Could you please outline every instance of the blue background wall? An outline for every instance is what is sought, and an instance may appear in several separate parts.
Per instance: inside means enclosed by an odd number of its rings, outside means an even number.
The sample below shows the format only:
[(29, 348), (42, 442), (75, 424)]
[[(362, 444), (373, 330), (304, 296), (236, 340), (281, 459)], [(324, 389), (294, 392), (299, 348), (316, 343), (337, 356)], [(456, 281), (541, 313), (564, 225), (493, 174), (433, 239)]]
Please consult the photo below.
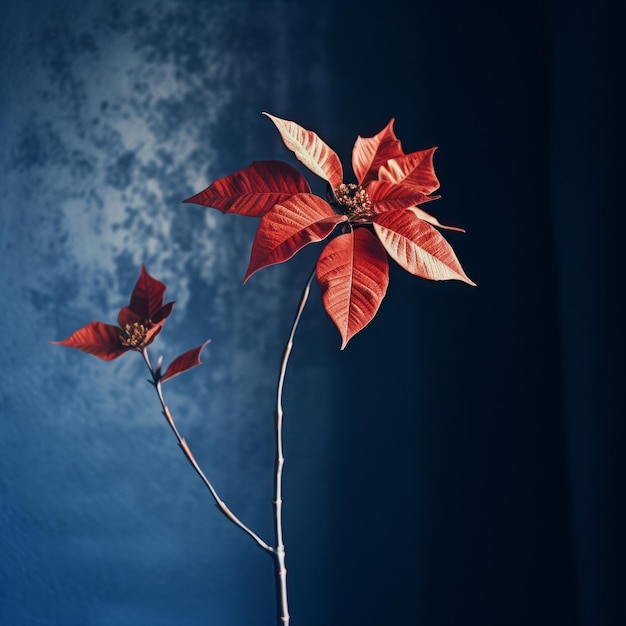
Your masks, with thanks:
[(428, 208), (442, 221), (467, 228), (448, 237), (477, 286), (428, 283), (392, 267), (390, 288), (377, 318), (343, 350), (315, 287), (299, 330), (285, 392), (286, 427), (285, 520), (293, 623), (380, 625), (624, 624), (624, 476), (622, 277), (624, 99), (618, 87), (624, 68), (624, 6), (618, 2), (415, 2), (335, 2), (142, 0), (134, 3), (25, 0), (19, 6), (3, 1), (0, 25), (0, 292), (2, 307), (0, 414), (0, 623), (117, 626), (274, 624), (272, 563), (253, 543), (223, 519), (176, 447), (136, 354), (110, 363), (47, 344), (94, 319), (113, 322), (144, 262), (178, 303), (152, 353), (167, 359), (211, 337), (202, 366), (166, 385), (166, 396), (180, 428), (228, 504), (261, 535), (271, 538), (272, 428), (277, 367), (295, 307), (318, 250), (308, 248), (287, 265), (268, 268), (241, 286), (256, 223), (181, 203), (181, 199), (254, 160), (276, 158), (295, 163), (261, 110), (291, 119), (317, 131), (348, 163), (354, 137), (377, 133), (392, 116), (407, 151), (439, 145), (435, 163), (444, 196)]

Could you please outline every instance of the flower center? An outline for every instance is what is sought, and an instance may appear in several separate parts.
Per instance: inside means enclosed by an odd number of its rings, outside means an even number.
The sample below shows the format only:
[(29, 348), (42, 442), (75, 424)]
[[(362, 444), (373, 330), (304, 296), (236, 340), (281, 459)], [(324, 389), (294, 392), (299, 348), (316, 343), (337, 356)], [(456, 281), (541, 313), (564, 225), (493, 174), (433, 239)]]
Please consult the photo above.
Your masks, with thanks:
[(138, 349), (144, 348), (144, 343), (148, 332), (152, 325), (151, 321), (147, 321), (143, 323), (135, 322), (131, 324), (130, 323), (126, 324), (119, 336), (120, 342), (123, 346)]
[(362, 186), (351, 183), (349, 184), (341, 183), (335, 190), (335, 195), (339, 203), (345, 207), (345, 212), (351, 220), (367, 219), (371, 214), (372, 204), (366, 191)]

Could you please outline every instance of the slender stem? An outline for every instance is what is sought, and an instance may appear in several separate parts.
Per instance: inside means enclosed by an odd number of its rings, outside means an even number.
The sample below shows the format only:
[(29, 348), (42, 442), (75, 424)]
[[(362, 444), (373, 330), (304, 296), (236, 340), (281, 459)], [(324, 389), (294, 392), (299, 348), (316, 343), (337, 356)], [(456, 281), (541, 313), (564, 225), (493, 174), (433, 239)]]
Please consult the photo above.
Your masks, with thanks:
[(261, 548), (272, 555), (276, 552), (274, 548), (269, 545), (237, 518), (228, 507), (221, 499), (212, 484), (207, 478), (199, 466), (185, 439), (180, 435), (173, 418), (164, 400), (161, 384), (158, 373), (152, 366), (146, 349), (144, 348), (141, 353), (152, 376), (153, 382), (162, 408), (162, 412), (165, 418), (172, 430), (178, 442), (179, 446), (194, 469), (210, 492), (218, 508), (227, 518), (251, 537), (257, 544)]
[(276, 548), (270, 546), (235, 516), (223, 501), (198, 464), (186, 441), (180, 434), (163, 396), (158, 364), (156, 369), (152, 366), (146, 348), (142, 349), (141, 353), (148, 368), (162, 408), (162, 413), (172, 430), (183, 453), (210, 492), (219, 510), (233, 523), (247, 534), (265, 551), (274, 558), (277, 592), (278, 622), (279, 626), (289, 626), (289, 616), (287, 594), (287, 572), (285, 564), (285, 551), (282, 518), (282, 478), (284, 462), (283, 445), (283, 416), (282, 397), (287, 367), (293, 346), (294, 336), (310, 292), (310, 287), (315, 274), (314, 270), (309, 277), (302, 293), (298, 307), (282, 357), (277, 388), (276, 417), (276, 427), (275, 431), (276, 445), (274, 496), (274, 513)]
[(278, 623), (282, 626), (288, 626), (290, 618), (288, 610), (286, 569), (285, 562), (285, 549), (283, 536), (282, 513), (282, 476), (284, 463), (283, 446), (283, 417), (282, 396), (287, 367), (293, 344), (295, 333), (310, 292), (310, 288), (315, 272), (314, 270), (308, 279), (301, 296), (299, 304), (283, 354), (277, 388), (276, 419), (276, 454), (275, 471), (274, 514), (276, 542), (276, 548), (273, 553), (275, 564), (278, 604)]

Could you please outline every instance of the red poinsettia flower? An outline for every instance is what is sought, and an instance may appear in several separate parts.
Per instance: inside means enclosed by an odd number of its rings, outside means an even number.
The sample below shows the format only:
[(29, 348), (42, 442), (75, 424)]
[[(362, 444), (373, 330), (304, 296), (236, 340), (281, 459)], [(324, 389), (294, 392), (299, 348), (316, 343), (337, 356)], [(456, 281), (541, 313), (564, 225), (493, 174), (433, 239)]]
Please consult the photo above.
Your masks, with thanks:
[(133, 290), (129, 306), (122, 308), (118, 315), (118, 326), (95, 321), (77, 330), (65, 340), (51, 343), (78, 349), (107, 361), (115, 359), (129, 351), (143, 352), (152, 373), (155, 384), (160, 384), (200, 364), (200, 354), (209, 341), (176, 357), (162, 375), (160, 358), (155, 369), (150, 366), (145, 349), (155, 339), (173, 308), (174, 302), (164, 303), (165, 284), (151, 277), (142, 264), (140, 276)]
[(212, 207), (224, 212), (261, 218), (244, 281), (261, 268), (288, 260), (307, 244), (323, 240), (342, 224), (342, 232), (325, 246), (317, 262), (316, 273), (325, 308), (342, 336), (342, 350), (350, 339), (373, 319), (385, 295), (389, 280), (388, 255), (409, 273), (433, 280), (459, 280), (474, 285), (464, 272), (452, 248), (435, 227), (463, 230), (444, 226), (417, 205), (439, 198), (431, 194), (440, 187), (433, 165), (434, 148), (405, 154), (393, 130), (393, 118), (379, 134), (367, 138), (357, 137), (352, 154), (352, 165), (357, 183), (344, 183), (342, 163), (336, 153), (316, 134), (295, 123), (265, 113), (276, 126), (285, 144), (306, 167), (328, 183), (327, 201), (314, 195), (305, 179), (292, 166), (276, 161), (258, 161), (239, 171), (216, 181), (203, 191), (185, 201)]
[(164, 304), (165, 285), (149, 275), (142, 264), (141, 273), (132, 293), (129, 306), (122, 308), (118, 315), (118, 326), (95, 321), (76, 331), (64, 341), (54, 343), (79, 349), (107, 361), (112, 360), (131, 350), (141, 351), (155, 339), (173, 308), (174, 302)]

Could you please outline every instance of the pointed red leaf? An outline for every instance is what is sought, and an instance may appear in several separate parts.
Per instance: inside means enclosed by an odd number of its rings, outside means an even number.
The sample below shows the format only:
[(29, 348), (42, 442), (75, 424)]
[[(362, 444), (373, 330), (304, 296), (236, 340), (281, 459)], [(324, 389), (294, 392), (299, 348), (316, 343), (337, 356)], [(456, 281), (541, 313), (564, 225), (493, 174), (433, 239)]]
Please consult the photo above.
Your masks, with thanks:
[(247, 167), (234, 173), (217, 180), (204, 190), (183, 202), (198, 204), (216, 209), (224, 213), (233, 213), (246, 216), (261, 217), (276, 204), (297, 193), (310, 193), (311, 189), (305, 178), (293, 167), (280, 161), (271, 160), (267, 161), (256, 161)]
[(165, 320), (170, 314), (174, 306), (174, 302), (167, 303), (152, 315), (151, 320), (154, 323), (160, 322)]
[[(410, 210), (414, 212), (419, 218), (426, 221), (436, 227), (465, 233), (465, 229), (458, 227), (454, 227), (441, 224), (437, 219), (422, 209), (417, 207), (411, 207)], [(435, 199), (435, 197), (432, 198)]]
[(287, 148), (294, 152), (295, 156), (311, 171), (323, 179), (329, 182), (334, 189), (342, 183), (343, 177), (343, 171), (341, 161), (335, 152), (315, 133), (304, 128), (293, 121), (285, 120), (264, 112), (266, 116), (270, 118), (277, 128)]
[(385, 128), (372, 137), (366, 138), (358, 136), (353, 148), (352, 157), (352, 162), (353, 170), (357, 178), (358, 183), (362, 184), (370, 180), (375, 180), (377, 177), (378, 168), (389, 159), (398, 157), (404, 154), (400, 142), (397, 138), (393, 129), (394, 119), (392, 118)]
[(374, 217), (373, 221), (374, 228), (381, 242), (389, 254), (399, 265), (412, 274), (432, 280), (449, 280), (454, 279), (463, 281), (471, 285), (476, 285), (467, 276), (461, 266), (452, 248), (438, 231), (425, 221), (417, 217), (412, 210), (399, 210), (385, 213)]
[(370, 200), (372, 204), (372, 212), (377, 214), (392, 210), (407, 209), (419, 204), (433, 200), (438, 198), (424, 193), (417, 188), (411, 186), (399, 185), (389, 181), (376, 180), (367, 184), (366, 189)]
[(429, 149), (415, 152), (405, 155), (390, 159), (383, 164), (378, 171), (378, 179), (387, 181), (406, 186), (412, 186), (427, 195), (438, 189), (440, 184), (434, 170), (433, 158), (434, 152), (438, 148), (434, 147)]
[(114, 326), (100, 322), (95, 321), (76, 331), (65, 340), (51, 343), (78, 349), (82, 351), (95, 356), (106, 361), (112, 360), (120, 356), (131, 348), (121, 346), (119, 338), (119, 329)]
[(250, 261), (244, 280), (244, 284), (254, 272), (267, 266), (287, 261), (306, 245), (323, 240), (333, 231), (337, 224), (348, 219), (345, 215), (338, 214), (323, 199), (311, 194), (297, 194), (272, 209), (262, 219), (253, 244)]
[[(166, 287), (163, 283), (150, 276), (142, 263), (141, 273), (133, 290), (129, 306), (127, 308), (138, 317), (138, 321), (151, 320), (156, 313), (160, 311), (163, 306), (164, 294)], [(122, 311), (120, 311), (120, 316), (122, 315)], [(118, 320), (121, 326), (123, 324)]]
[(325, 247), (317, 263), (316, 270), (325, 309), (337, 327), (342, 337), (342, 349), (346, 346), (347, 342), (373, 319), (385, 295), (389, 281), (387, 256), (383, 247), (373, 234), (365, 228), (357, 228), (356, 230), (336, 237)]
[(205, 343), (182, 354), (171, 362), (164, 375), (160, 377), (160, 382), (162, 383), (188, 370), (201, 364), (200, 358), (200, 354), (205, 346), (211, 341), (207, 340)]

